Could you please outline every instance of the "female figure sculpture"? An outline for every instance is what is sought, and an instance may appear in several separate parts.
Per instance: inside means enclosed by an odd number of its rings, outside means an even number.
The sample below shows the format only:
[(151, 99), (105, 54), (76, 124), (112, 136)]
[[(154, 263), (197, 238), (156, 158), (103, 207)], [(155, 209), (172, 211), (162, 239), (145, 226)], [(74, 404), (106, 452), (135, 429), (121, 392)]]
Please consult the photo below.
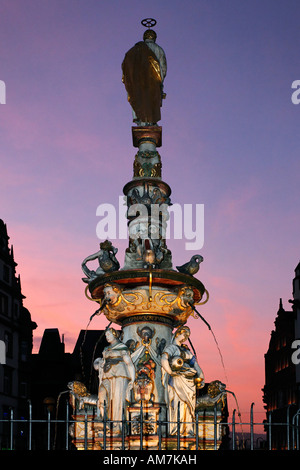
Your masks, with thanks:
[(117, 331), (110, 327), (106, 332), (106, 339), (110, 344), (103, 350), (103, 358), (97, 358), (94, 362), (94, 367), (99, 373), (98, 407), (101, 417), (104, 418), (104, 400), (106, 403), (107, 419), (114, 421), (113, 432), (118, 434), (121, 429), (122, 412), (126, 399), (129, 399), (129, 395), (135, 379), (135, 369), (131, 359), (129, 351), (126, 345), (119, 340)]
[(163, 384), (165, 389), (166, 401), (169, 413), (170, 429), (170, 434), (177, 434), (177, 428), (178, 408), (180, 415), (180, 434), (186, 436), (194, 434), (193, 425), (195, 413), (196, 397), (196, 383), (198, 388), (204, 387), (204, 376), (202, 371), (197, 362), (196, 358), (186, 345), (183, 344), (190, 335), (190, 329), (186, 326), (182, 326), (176, 330), (171, 344), (166, 347), (163, 351), (161, 359)]

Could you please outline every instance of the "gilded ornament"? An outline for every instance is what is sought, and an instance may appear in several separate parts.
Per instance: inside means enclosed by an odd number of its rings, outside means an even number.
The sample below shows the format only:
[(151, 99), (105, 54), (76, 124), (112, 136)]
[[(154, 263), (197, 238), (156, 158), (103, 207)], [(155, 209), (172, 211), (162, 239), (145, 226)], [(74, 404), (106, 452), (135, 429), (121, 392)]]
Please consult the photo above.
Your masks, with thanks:
[(149, 283), (149, 287), (144, 286), (138, 290), (124, 290), (116, 285), (106, 284), (104, 288), (104, 298), (107, 302), (104, 304), (103, 311), (106, 317), (110, 320), (122, 323), (125, 318), (130, 316), (148, 312), (152, 314), (156, 313), (169, 316), (176, 324), (180, 323), (184, 323), (193, 312), (191, 305), (193, 301), (193, 290), (188, 286), (183, 286), (173, 291), (162, 290), (152, 286), (152, 272), (150, 269)]
[(214, 408), (216, 404), (222, 408), (225, 408), (227, 393), (226, 389), (226, 385), (218, 380), (216, 380), (209, 383), (205, 392), (197, 397), (196, 402), (196, 409), (199, 410), (210, 408)]

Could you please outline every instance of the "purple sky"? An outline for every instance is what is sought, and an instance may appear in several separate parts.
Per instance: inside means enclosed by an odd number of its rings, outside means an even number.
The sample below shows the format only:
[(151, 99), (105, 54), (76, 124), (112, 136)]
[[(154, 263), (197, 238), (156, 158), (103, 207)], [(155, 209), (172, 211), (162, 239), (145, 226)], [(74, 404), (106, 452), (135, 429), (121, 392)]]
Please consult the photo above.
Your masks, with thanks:
[[(6, 83), (6, 105), (0, 105), (0, 216), (7, 224), (26, 298), (24, 302), (38, 326), (34, 336), (37, 348), (45, 328), (57, 327), (64, 334), (67, 350), (71, 351), (80, 329), (84, 329), (96, 307), (85, 298), (80, 265), (84, 257), (98, 250), (96, 207), (102, 203), (118, 204), (123, 187), (132, 177), (132, 166), (135, 153), (131, 139), (131, 112), (121, 80), (121, 63), (127, 50), (143, 36), (142, 18), (149, 17), (157, 18), (157, 41), (165, 50), (169, 67), (164, 87), (167, 94), (162, 111), (163, 145), (160, 150), (163, 166), (163, 179), (172, 187), (172, 203), (205, 204), (205, 243), (201, 251), (204, 261), (197, 276), (207, 286), (211, 300), (200, 310), (214, 330), (224, 357), (229, 388), (237, 394), (241, 410), (247, 413), (253, 400), (260, 421), (264, 418), (261, 398), (264, 381), (264, 358), (281, 296), (285, 309), (290, 309), (293, 275), (300, 258), (299, 235), (299, 133), (300, 107), (291, 103), (292, 82), (300, 78), (299, 61), (300, 39), (300, 2), (290, 0), (162, 1), (0, 0), (0, 79)], [(217, 349), (210, 333), (200, 320), (190, 319), (191, 337), (207, 380), (225, 379)], [(185, 251), (185, 240), (168, 241), (175, 266), (188, 261), (194, 252)], [(118, 258), (122, 266), (127, 241), (115, 240), (113, 244), (119, 248)], [(90, 328), (105, 328), (107, 320), (97, 316)]]

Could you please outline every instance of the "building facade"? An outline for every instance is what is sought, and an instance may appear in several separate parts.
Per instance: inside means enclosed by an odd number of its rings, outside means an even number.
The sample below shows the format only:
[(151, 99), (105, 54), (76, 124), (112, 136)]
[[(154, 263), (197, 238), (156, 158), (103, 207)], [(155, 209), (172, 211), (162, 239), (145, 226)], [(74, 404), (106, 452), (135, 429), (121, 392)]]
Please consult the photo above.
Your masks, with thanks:
[[(27, 401), (31, 394), (30, 385), (31, 377), (30, 362), (33, 340), (33, 330), (37, 327), (36, 323), (32, 322), (30, 313), (23, 305), (24, 296), (21, 290), (20, 276), (16, 276), (16, 268), (17, 264), (14, 259), (13, 247), (9, 247), (9, 238), (6, 225), (0, 218), (0, 336), (1, 346), (5, 345), (5, 355), (0, 366), (0, 413), (1, 419), (7, 417), (13, 412), (15, 416), (23, 417), (28, 408)], [(1, 448), (5, 448), (8, 437), (8, 430), (0, 421)], [(20, 436), (17, 427), (14, 434), (17, 440)]]
[[(292, 430), (293, 419), (300, 406), (300, 375), (299, 364), (293, 359), (294, 355), (295, 341), (300, 338), (300, 311), (299, 307), (300, 291), (300, 262), (295, 270), (295, 276), (293, 282), (293, 299), (288, 302), (292, 304), (292, 309), (286, 310), (283, 306), (282, 298), (280, 300), (279, 307), (275, 321), (275, 328), (271, 333), (268, 351), (265, 355), (265, 385), (263, 389), (263, 401), (265, 405), (268, 423), (276, 423), (272, 428), (271, 438), (272, 448), (277, 450), (286, 449), (292, 445), (293, 439), (293, 428)], [(269, 435), (269, 425), (266, 428)]]

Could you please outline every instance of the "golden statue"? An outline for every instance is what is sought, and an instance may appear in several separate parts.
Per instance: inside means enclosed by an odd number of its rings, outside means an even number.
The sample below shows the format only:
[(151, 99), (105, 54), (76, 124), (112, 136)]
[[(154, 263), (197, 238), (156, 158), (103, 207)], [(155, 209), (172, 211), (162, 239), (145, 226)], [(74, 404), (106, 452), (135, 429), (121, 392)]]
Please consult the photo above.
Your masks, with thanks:
[[(122, 69), (123, 75), (122, 80), (125, 86), (128, 96), (128, 100), (133, 108), (133, 120), (139, 125), (155, 125), (161, 118), (160, 109), (162, 105), (162, 99), (166, 97), (163, 91), (163, 83), (167, 70), (167, 66), (165, 54), (163, 50), (156, 42), (156, 32), (150, 28), (144, 32), (143, 40), (135, 44), (126, 54), (122, 64)], [(155, 20), (152, 20), (151, 25), (157, 24)]]

